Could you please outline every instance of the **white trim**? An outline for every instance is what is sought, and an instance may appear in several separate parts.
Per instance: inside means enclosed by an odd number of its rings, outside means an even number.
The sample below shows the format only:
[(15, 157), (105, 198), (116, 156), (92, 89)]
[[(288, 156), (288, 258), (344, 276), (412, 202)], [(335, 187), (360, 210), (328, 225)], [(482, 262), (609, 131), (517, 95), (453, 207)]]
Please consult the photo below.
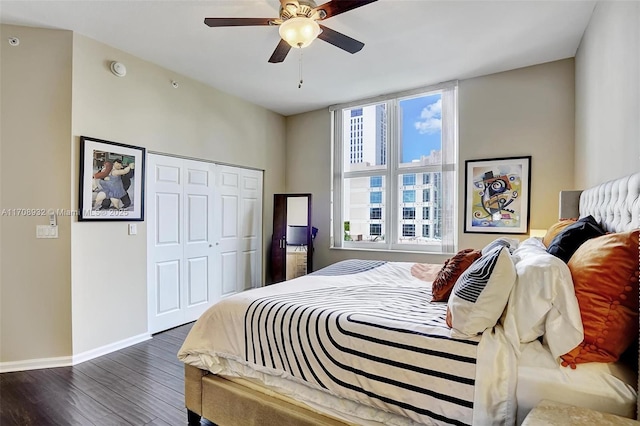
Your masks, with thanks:
[(34, 359), (6, 362), (0, 362), (0, 373), (52, 368), (73, 366), (81, 363), (148, 340), (152, 337), (149, 333), (144, 333), (139, 335), (135, 336), (72, 356)]
[(72, 365), (76, 365), (81, 363), (125, 348), (148, 340), (152, 338), (151, 334), (147, 333), (143, 333), (123, 340), (99, 347), (79, 354), (73, 355), (72, 360)]
[(386, 101), (399, 99), (429, 92), (450, 89), (458, 86), (458, 80), (450, 80), (452, 81), (443, 82), (436, 84), (408, 90), (376, 96), (364, 99), (329, 106), (329, 111), (332, 112), (343, 109), (359, 106), (368, 106), (372, 104), (381, 103)]
[(72, 366), (72, 359), (69, 355), (64, 357), (34, 359), (18, 361), (6, 362), (0, 362), (0, 373), (1, 373), (39, 369)]

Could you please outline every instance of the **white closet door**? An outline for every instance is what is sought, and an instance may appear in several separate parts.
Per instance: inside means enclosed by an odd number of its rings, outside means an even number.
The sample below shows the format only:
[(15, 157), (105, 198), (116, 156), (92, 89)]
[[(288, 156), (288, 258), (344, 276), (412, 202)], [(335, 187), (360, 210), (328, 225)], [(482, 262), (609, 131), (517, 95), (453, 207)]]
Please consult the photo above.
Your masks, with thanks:
[(149, 252), (147, 272), (149, 331), (153, 333), (173, 327), (184, 320), (183, 301), (184, 250), (183, 243), (183, 160), (170, 157), (163, 157), (150, 154), (148, 158), (147, 189), (148, 193), (147, 200), (147, 247)]
[(230, 166), (218, 166), (218, 188), (220, 192), (220, 206), (221, 224), (220, 247), (222, 296), (230, 295), (243, 290), (260, 286), (262, 278), (262, 206), (263, 172)]
[(260, 285), (262, 277), (262, 198), (263, 172), (165, 156), (149, 154), (147, 186), (148, 226), (148, 306), (149, 332), (154, 333), (195, 320), (208, 308), (222, 297)]
[(242, 174), (241, 191), (240, 222), (242, 226), (241, 233), (242, 238), (241, 242), (240, 277), (238, 291), (242, 291), (250, 288), (254, 288), (261, 285), (262, 275), (262, 261), (261, 257), (262, 249), (261, 245), (262, 239), (262, 201), (263, 175), (262, 171), (248, 170), (244, 169)]
[(219, 240), (220, 256), (221, 295), (226, 296), (237, 293), (241, 276), (238, 274), (240, 267), (240, 244), (241, 240), (240, 215), (240, 199), (242, 175), (242, 169), (229, 166), (218, 166), (218, 188), (220, 195), (220, 209), (219, 209), (221, 224)]
[(183, 307), (185, 314), (183, 323), (195, 320), (210, 306), (221, 298), (216, 285), (217, 281), (214, 272), (216, 268), (217, 248), (214, 238), (214, 230), (216, 223), (214, 204), (215, 192), (215, 164), (183, 159), (184, 225), (184, 274), (182, 292)]
[(148, 154), (148, 245), (148, 312), (149, 332), (154, 333), (195, 320), (220, 297), (216, 278), (213, 272), (216, 268), (217, 250), (213, 237), (216, 219), (214, 214), (215, 182), (215, 164), (158, 155)]

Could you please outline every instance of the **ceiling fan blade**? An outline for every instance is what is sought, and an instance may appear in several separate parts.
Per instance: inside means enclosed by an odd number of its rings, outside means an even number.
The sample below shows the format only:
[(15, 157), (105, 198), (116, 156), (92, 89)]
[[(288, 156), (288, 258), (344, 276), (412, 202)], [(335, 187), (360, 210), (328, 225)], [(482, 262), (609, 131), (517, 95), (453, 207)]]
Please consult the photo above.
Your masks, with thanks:
[(318, 38), (348, 52), (353, 54), (359, 51), (364, 47), (364, 43), (354, 39), (339, 32), (331, 29), (320, 24), (322, 31), (318, 36)]
[(205, 18), (204, 23), (210, 27), (218, 27), (241, 26), (251, 26), (272, 25), (273, 18)]
[(331, 17), (343, 13), (374, 2), (378, 0), (333, 0), (328, 2), (317, 7), (316, 8), (317, 11), (324, 10), (326, 16), (320, 19), (327, 19)]
[(281, 39), (279, 43), (273, 53), (268, 62), (273, 63), (279, 63), (284, 61), (291, 48), (291, 47), (285, 40)]

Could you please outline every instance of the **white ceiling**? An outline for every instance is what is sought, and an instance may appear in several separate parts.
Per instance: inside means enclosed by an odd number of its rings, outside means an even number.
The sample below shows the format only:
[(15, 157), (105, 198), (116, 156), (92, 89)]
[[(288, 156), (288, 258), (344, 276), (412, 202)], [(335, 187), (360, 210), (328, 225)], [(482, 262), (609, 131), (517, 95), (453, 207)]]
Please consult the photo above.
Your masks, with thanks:
[(0, 0), (0, 23), (72, 30), (199, 81), (284, 115), (290, 115), (336, 104), (455, 79), (464, 79), (574, 56), (595, 5), (594, 1), (480, 1), (382, 0), (325, 20), (322, 24), (366, 43), (364, 49), (353, 56), (319, 39), (303, 50), (302, 65), (304, 84), (298, 89), (299, 51), (292, 49), (284, 63), (272, 64), (267, 62), (279, 40), (277, 26), (210, 28), (203, 23), (204, 17), (278, 17), (279, 0), (221, 0), (207, 1), (167, 0), (163, 1), (117, 0), (68, 1)]

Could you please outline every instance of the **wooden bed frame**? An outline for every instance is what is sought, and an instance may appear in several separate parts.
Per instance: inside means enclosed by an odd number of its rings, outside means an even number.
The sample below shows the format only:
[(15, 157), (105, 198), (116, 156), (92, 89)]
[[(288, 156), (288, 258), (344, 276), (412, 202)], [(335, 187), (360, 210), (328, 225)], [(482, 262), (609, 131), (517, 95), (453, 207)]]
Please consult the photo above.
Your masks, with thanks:
[(344, 426), (348, 424), (256, 390), (231, 381), (193, 366), (185, 365), (185, 401), (188, 412), (188, 419), (189, 425), (200, 425), (200, 419), (204, 418), (218, 425), (249, 425), (262, 426), (266, 425), (289, 426)]
[[(306, 426), (344, 426), (350, 424), (316, 412), (278, 397), (274, 393), (268, 394), (229, 380), (192, 366), (185, 364), (185, 404), (188, 411), (188, 421), (190, 425), (199, 425), (201, 417), (221, 426), (249, 425)], [(581, 216), (592, 215), (600, 222), (607, 231), (620, 232), (640, 228), (640, 172), (626, 177), (607, 182), (584, 191), (580, 194), (579, 203)], [(640, 396), (637, 403), (637, 418), (640, 418)], [(566, 217), (578, 217), (577, 213), (568, 216), (565, 210), (562, 214)], [(640, 364), (640, 350), (637, 358)], [(638, 386), (640, 390), (640, 377)]]

